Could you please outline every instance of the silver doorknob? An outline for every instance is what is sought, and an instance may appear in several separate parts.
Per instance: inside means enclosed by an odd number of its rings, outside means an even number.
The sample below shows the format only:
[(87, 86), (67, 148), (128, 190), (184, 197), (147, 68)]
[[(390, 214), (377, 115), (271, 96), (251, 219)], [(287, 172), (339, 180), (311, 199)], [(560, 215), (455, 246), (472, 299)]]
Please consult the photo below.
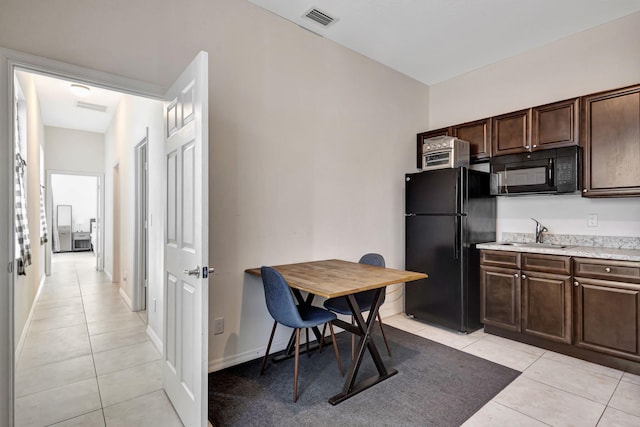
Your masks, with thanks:
[(214, 273), (215, 269), (216, 268), (204, 266), (202, 269), (202, 277), (203, 279), (207, 279), (210, 274)]
[(196, 266), (196, 268), (189, 270), (191, 269), (186, 269), (184, 270), (184, 274), (194, 276), (197, 278), (201, 277), (200, 276), (200, 267), (198, 266)]
[(608, 267), (606, 267), (605, 270), (608, 274), (609, 273), (611, 272), (611, 269)]
[(525, 279), (528, 277), (524, 274), (523, 273), (521, 277), (524, 279)]
[(578, 281), (574, 281), (574, 286), (578, 287), (579, 286), (579, 282)]
[(512, 276), (514, 276), (514, 278), (518, 278), (519, 277), (518, 273), (516, 273)]

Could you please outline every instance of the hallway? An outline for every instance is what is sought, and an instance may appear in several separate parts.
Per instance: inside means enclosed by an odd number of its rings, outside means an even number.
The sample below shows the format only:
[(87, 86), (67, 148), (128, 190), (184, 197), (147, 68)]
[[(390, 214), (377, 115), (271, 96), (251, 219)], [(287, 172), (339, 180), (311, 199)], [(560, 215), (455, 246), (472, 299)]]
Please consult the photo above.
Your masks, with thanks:
[(95, 257), (91, 252), (53, 254), (52, 261), (52, 275), (46, 278), (35, 306), (23, 348), (17, 359), (15, 382), (15, 427), (32, 426), (183, 426), (162, 388), (161, 355), (146, 335), (146, 321), (144, 313), (131, 312), (105, 274), (95, 271)]

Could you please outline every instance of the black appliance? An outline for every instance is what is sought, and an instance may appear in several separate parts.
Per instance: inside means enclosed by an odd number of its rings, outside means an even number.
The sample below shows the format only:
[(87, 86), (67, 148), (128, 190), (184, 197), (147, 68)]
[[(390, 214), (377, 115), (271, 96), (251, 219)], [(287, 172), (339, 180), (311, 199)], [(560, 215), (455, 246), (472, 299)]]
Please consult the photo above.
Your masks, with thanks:
[(529, 153), (496, 156), (491, 159), (492, 187), (492, 195), (515, 195), (537, 193), (569, 193), (581, 190), (582, 163), (581, 148), (576, 146), (542, 150)]
[(480, 287), (479, 250), (474, 246), (479, 243), (496, 241), (496, 200), (490, 193), (490, 173), (460, 168), (442, 169), (406, 175), (406, 212), (405, 216), (406, 236), (406, 269), (426, 273), (430, 277), (405, 284), (405, 312), (414, 319), (436, 324), (462, 332), (470, 332), (481, 327), (480, 318)]

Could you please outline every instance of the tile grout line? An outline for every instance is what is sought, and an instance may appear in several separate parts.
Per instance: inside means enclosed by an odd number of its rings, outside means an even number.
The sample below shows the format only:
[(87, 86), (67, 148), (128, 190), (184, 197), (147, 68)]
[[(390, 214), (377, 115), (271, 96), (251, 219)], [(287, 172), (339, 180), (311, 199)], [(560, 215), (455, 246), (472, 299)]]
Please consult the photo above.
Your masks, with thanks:
[(88, 323), (86, 315), (84, 296), (82, 289), (80, 285), (80, 280), (79, 275), (77, 271), (77, 265), (75, 268), (76, 278), (80, 292), (81, 302), (83, 310), (83, 314), (85, 319), (85, 325), (87, 333), (93, 366), (94, 371), (97, 390), (100, 403), (100, 407), (104, 424), (106, 427), (106, 418), (104, 414), (104, 407), (102, 399), (95, 361), (94, 353), (88, 326)]

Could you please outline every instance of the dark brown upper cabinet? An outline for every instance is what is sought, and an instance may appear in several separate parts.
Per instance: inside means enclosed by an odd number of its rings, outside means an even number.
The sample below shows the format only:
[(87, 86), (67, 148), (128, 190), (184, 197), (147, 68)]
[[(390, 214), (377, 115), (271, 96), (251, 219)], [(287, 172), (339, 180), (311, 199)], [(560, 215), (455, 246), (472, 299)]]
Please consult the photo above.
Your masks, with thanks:
[(453, 126), (452, 131), (453, 136), (466, 141), (470, 142), (470, 157), (472, 162), (474, 161), (487, 160), (491, 157), (491, 119), (489, 118), (484, 119)]
[(417, 134), (417, 168), (422, 169), (423, 158), (422, 154), (422, 148), (424, 139), (432, 138), (439, 136), (452, 136), (452, 127), (447, 127), (429, 131)]
[(526, 109), (497, 116), (492, 118), (492, 148), (494, 156), (508, 154), (512, 154), (530, 151), (531, 144), (530, 141), (530, 126), (531, 118), (530, 109)]
[(583, 125), (581, 142), (584, 155), (584, 184), (583, 197), (640, 196), (640, 85), (630, 87), (591, 95), (583, 97)]
[(532, 108), (531, 144), (531, 150), (533, 151), (550, 148), (577, 145), (579, 144), (579, 98), (575, 98), (567, 100)]

